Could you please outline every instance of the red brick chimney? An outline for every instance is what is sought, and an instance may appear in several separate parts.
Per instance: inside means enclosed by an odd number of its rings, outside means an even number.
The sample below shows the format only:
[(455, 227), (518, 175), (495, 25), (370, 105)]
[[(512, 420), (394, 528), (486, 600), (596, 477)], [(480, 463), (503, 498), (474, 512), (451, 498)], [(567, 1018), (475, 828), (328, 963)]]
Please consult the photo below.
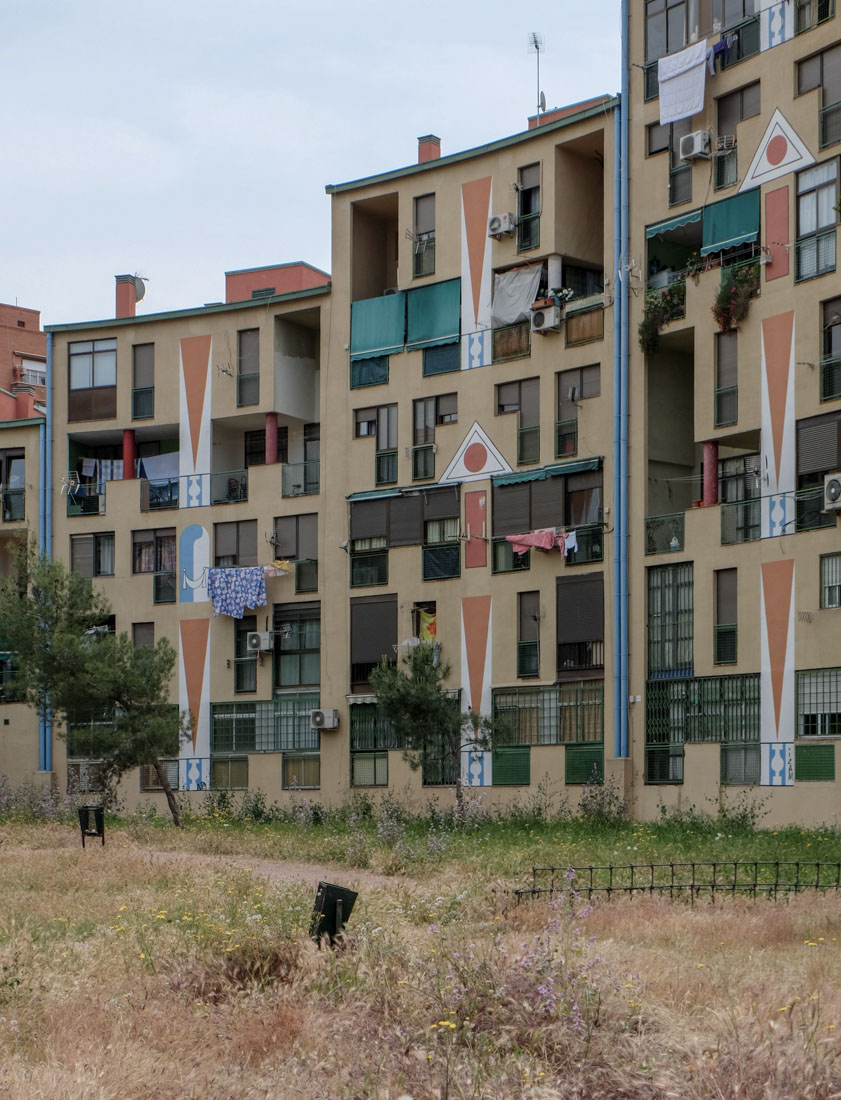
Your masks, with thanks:
[(136, 315), (137, 290), (135, 276), (126, 274), (115, 276), (116, 284), (116, 302), (115, 317), (132, 317)]
[(433, 134), (418, 137), (418, 163), (424, 163), (441, 157), (441, 139)]

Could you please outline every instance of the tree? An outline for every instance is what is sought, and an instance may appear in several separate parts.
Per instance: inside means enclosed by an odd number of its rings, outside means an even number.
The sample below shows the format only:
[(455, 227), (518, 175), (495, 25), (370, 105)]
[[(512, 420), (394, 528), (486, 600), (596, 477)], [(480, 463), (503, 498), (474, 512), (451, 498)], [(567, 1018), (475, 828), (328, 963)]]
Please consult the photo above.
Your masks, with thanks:
[(152, 647), (136, 647), (126, 633), (115, 634), (106, 624), (112, 610), (106, 596), (94, 589), (91, 580), (68, 571), (62, 563), (41, 557), (33, 543), (22, 541), (15, 555), (15, 574), (0, 578), (0, 618), (4, 643), (14, 655), (16, 691), (42, 716), (65, 722), (60, 736), (75, 741), (84, 729), (86, 755), (101, 759), (104, 789), (111, 791), (125, 771), (143, 765), (154, 766), (176, 825), (180, 825), (179, 809), (160, 758), (175, 754), (191, 723), (167, 697), (177, 654), (167, 639), (161, 639)]
[(450, 666), (440, 661), (440, 644), (419, 643), (402, 656), (397, 665), (384, 661), (372, 671), (370, 678), (381, 713), (394, 727), (403, 748), (404, 758), (414, 770), (423, 765), (436, 767), (444, 783), (451, 775), (455, 784), (457, 806), (460, 814), (463, 807), (463, 789), (461, 777), (461, 754), (464, 747), (487, 749), (490, 743), (491, 722), (474, 711), (462, 712), (456, 693), (447, 690), (444, 685), (450, 674)]

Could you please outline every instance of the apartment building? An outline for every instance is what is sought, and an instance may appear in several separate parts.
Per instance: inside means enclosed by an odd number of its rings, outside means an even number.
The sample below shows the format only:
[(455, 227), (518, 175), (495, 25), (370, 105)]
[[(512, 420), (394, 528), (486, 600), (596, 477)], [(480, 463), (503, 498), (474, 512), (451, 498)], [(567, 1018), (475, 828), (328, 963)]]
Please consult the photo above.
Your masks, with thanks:
[(836, 754), (841, 725), (841, 545), (837, 520), (841, 461), (841, 291), (836, 248), (841, 140), (841, 35), (832, 0), (773, 4), (640, 1), (632, 4), (629, 28), (631, 242), (623, 265), (633, 287), (630, 488), (635, 525), (630, 530), (631, 693), (635, 697), (632, 760), (636, 813), (651, 817), (660, 804), (705, 806), (706, 800), (748, 789), (762, 797), (771, 822), (833, 822), (838, 803)]

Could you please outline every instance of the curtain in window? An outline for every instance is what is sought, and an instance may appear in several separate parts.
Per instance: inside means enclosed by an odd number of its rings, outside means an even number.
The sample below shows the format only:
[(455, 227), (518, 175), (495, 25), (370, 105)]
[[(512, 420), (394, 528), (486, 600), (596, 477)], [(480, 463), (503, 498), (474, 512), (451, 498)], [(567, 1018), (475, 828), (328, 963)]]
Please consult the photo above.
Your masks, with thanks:
[(113, 536), (99, 536), (96, 541), (97, 575), (113, 575), (114, 571), (114, 541)]

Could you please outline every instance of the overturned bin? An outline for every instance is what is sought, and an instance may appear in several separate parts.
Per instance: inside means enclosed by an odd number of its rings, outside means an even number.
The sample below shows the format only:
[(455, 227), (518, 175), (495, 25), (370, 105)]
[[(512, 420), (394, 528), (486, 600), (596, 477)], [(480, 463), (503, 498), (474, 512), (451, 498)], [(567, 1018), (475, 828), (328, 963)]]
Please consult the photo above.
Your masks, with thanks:
[(104, 807), (87, 805), (78, 807), (78, 812), (83, 848), (86, 844), (86, 838), (101, 838), (101, 842), (104, 847)]

